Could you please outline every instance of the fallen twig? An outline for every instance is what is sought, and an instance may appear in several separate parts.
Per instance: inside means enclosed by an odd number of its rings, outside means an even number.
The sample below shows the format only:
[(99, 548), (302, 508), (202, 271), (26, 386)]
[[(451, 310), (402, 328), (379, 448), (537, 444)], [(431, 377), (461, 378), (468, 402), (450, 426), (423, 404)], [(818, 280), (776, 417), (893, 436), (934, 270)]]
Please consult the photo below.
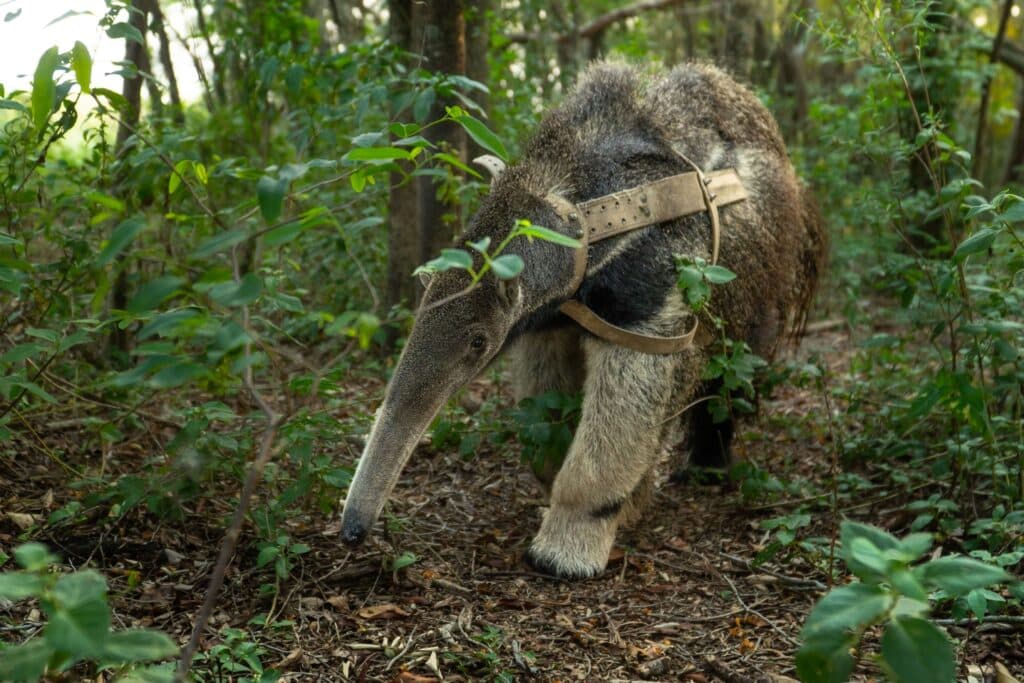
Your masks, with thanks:
[(705, 658), (702, 669), (707, 673), (717, 677), (726, 683), (771, 683), (770, 679), (758, 677), (754, 678), (735, 672), (724, 662), (713, 656)]
[[(804, 579), (785, 575), (775, 571), (761, 567), (757, 567), (756, 571), (762, 572), (771, 576), (777, 579), (784, 584), (798, 588), (812, 588), (821, 591), (829, 589), (825, 584), (819, 581), (811, 579)], [(751, 563), (743, 558), (721, 552), (720, 556), (749, 571), (755, 571)]]

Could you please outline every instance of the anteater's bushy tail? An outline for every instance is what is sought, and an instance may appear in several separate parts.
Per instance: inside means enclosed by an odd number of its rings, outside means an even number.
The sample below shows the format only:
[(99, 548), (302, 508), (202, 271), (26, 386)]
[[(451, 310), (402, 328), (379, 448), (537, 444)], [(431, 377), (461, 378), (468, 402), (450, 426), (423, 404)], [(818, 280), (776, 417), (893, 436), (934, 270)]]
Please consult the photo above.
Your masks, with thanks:
[(809, 188), (805, 185), (801, 185), (800, 194), (803, 243), (799, 247), (800, 251), (796, 266), (799, 270), (797, 279), (798, 288), (795, 294), (795, 304), (790, 333), (791, 342), (795, 343), (804, 334), (813, 299), (825, 270), (828, 252), (828, 240), (822, 215), (820, 209)]

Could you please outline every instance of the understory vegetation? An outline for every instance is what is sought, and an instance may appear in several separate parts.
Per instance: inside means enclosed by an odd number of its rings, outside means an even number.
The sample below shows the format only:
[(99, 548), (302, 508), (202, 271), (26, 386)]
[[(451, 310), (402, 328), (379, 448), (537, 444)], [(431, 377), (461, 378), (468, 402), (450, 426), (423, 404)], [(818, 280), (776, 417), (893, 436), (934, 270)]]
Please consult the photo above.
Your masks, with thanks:
[[(799, 174), (815, 194), (828, 226), (832, 252), (803, 347), (768, 362), (724, 337), (706, 376), (723, 378), (724, 392), (693, 407), (719, 416), (761, 413), (738, 436), (739, 463), (711, 484), (756, 536), (743, 560), (748, 571), (812, 593), (778, 658), (743, 644), (731, 666), (824, 682), (883, 675), (895, 681), (953, 681), (998, 667), (1024, 675), (1024, 199), (1024, 18), (1011, 0), (783, 1), (426, 3), (428, 10), (404, 2), (103, 0), (94, 19), (126, 55), (115, 67), (125, 87), (105, 88), (91, 36), (10, 56), (32, 83), (0, 83), (0, 680), (276, 680), (292, 661), (293, 606), (317, 552), (333, 555), (343, 576), (357, 557), (337, 545), (336, 518), (383, 387), (413, 321), (416, 269), (472, 268), (471, 250), (486, 254), (487, 266), (472, 277), (514, 277), (523, 265), (498, 243), (443, 250), (472, 214), (490, 179), (469, 160), (484, 153), (512, 161), (540, 115), (561, 97), (588, 60), (601, 57), (670, 64), (691, 58), (720, 62), (753, 88), (777, 116)], [(561, 462), (580, 411), (580, 397), (549, 393), (512, 406), (500, 363), (443, 410), (420, 449), (453, 457), (430, 470), (504, 457), (539, 473)], [(351, 651), (326, 667), (342, 680), (436, 680), (442, 670), (472, 680), (556, 679), (564, 671), (519, 632), (461, 615), (434, 651), (413, 649), (413, 635)], [(376, 581), (422, 580), (436, 559), (408, 538), (418, 527), (411, 506), (383, 514), (391, 542), (374, 562)], [(714, 292), (734, 277), (722, 267), (680, 259), (680, 286), (692, 305), (714, 309)], [(325, 600), (365, 621), (410, 617), (399, 604), (365, 605), (366, 584)], [(224, 580), (248, 587), (256, 612), (239, 623), (217, 597)], [(167, 619), (138, 607), (156, 599), (162, 571), (172, 578)], [(460, 63), (442, 38), (453, 15), (462, 29)], [(190, 548), (198, 570), (186, 577), (171, 536)], [(559, 240), (543, 227), (520, 222), (515, 237)], [(630, 652), (630, 665), (672, 657), (666, 644), (656, 655)], [(795, 445), (792, 457), (767, 458), (780, 437)], [(13, 8), (1, 30), (16, 31), (27, 19)], [(177, 92), (188, 77), (199, 85), (195, 102)], [(654, 680), (685, 680), (682, 673), (647, 671)], [(774, 409), (779, 395), (811, 408)], [(465, 649), (448, 647), (463, 629)]]

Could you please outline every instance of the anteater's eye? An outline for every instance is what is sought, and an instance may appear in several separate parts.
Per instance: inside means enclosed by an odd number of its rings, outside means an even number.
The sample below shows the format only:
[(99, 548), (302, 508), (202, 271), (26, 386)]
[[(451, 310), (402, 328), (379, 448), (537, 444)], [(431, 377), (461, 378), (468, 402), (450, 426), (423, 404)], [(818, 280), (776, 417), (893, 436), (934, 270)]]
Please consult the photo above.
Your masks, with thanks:
[(486, 338), (482, 335), (475, 335), (470, 343), (472, 350), (479, 351), (484, 349), (486, 345)]

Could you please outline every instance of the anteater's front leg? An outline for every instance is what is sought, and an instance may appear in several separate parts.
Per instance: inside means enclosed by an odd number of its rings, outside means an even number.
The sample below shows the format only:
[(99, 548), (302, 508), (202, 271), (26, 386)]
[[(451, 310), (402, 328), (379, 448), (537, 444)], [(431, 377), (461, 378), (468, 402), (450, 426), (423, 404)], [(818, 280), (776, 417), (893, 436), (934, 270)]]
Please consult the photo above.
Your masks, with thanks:
[(601, 572), (606, 564), (619, 522), (631, 511), (633, 497), (643, 497), (638, 489), (650, 481), (649, 472), (657, 460), (663, 423), (672, 393), (675, 367), (682, 359), (678, 356), (642, 354), (595, 339), (584, 341), (587, 375), (585, 379), (581, 421), (566, 459), (554, 482), (550, 506), (527, 554), (528, 561), (542, 571), (568, 578), (585, 578)]

